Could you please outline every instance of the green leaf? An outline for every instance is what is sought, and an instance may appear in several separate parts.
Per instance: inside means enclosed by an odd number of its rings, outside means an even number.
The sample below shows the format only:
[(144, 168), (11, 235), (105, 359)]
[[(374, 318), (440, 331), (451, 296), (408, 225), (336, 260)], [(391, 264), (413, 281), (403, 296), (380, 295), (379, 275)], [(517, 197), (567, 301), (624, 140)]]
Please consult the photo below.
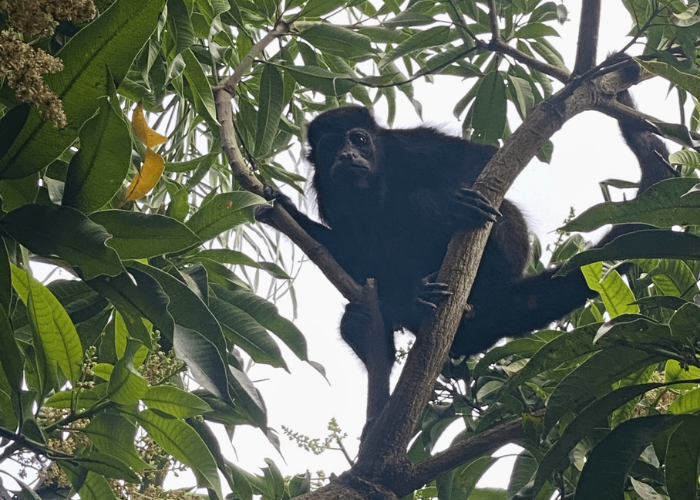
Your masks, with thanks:
[(674, 430), (670, 437), (666, 452), (665, 468), (666, 484), (670, 499), (678, 500), (696, 500), (698, 496), (698, 467), (700, 463), (700, 423), (696, 417), (684, 421)]
[(669, 157), (669, 163), (676, 165), (688, 166), (696, 169), (700, 169), (700, 153), (696, 151), (690, 150), (683, 150), (671, 154)]
[(24, 126), (27, 120), (31, 108), (28, 103), (20, 103), (9, 110), (4, 114), (0, 120), (0, 159), (8, 152)]
[(64, 69), (57, 73), (44, 75), (45, 81), (61, 100), (69, 125), (61, 130), (51, 122), (42, 118), (36, 109), (32, 110), (22, 131), (10, 150), (0, 161), (0, 178), (22, 178), (43, 168), (57, 158), (74, 142), (83, 123), (94, 114), (100, 104), (98, 98), (106, 94), (107, 65), (115, 81), (120, 82), (124, 79), (135, 57), (156, 29), (165, 0), (117, 0), (95, 20), (79, 31), (56, 55), (62, 60)]
[(700, 388), (696, 388), (678, 396), (668, 408), (669, 413), (677, 414), (692, 413), (697, 412), (700, 408)]
[[(44, 351), (49, 361), (58, 365), (68, 380), (75, 382), (79, 379), (83, 360), (83, 350), (76, 329), (64, 308), (52, 293), (38, 281), (29, 277), (25, 271), (12, 265), (12, 273), (13, 285), (19, 296), (29, 309), (28, 313), (34, 317)], [(29, 306), (31, 296), (32, 307)]]
[(666, 63), (658, 61), (643, 61), (635, 58), (635, 61), (639, 63), (642, 67), (652, 73), (663, 77), (685, 90), (700, 100), (700, 77), (696, 75), (680, 71), (674, 67)]
[(445, 26), (439, 26), (419, 31), (387, 53), (380, 59), (378, 66), (382, 68), (394, 60), (416, 51), (445, 44), (449, 40), (450, 34), (450, 28)]
[(700, 225), (700, 193), (687, 194), (697, 184), (698, 180), (691, 178), (674, 178), (664, 180), (652, 186), (632, 200), (625, 202), (608, 202), (593, 206), (565, 225), (563, 229), (568, 232), (573, 231), (590, 231), (606, 224), (635, 223), (642, 223), (654, 225), (660, 227), (670, 227), (674, 225)]
[(134, 355), (142, 345), (139, 341), (132, 339), (128, 339), (127, 348), (123, 357), (118, 360), (110, 377), (107, 396), (113, 401), (121, 405), (129, 405), (138, 402), (144, 395), (149, 385), (133, 366), (133, 359)]
[(200, 398), (195, 395), (170, 385), (161, 385), (147, 388), (146, 394), (142, 397), (142, 401), (151, 409), (161, 410), (175, 417), (184, 419), (196, 416), (211, 411), (211, 407)]
[(652, 442), (654, 438), (673, 426), (685, 421), (690, 417), (667, 415), (655, 415), (630, 420), (619, 425), (597, 445), (587, 459), (576, 489), (575, 500), (584, 500), (597, 499), (602, 500), (622, 498), (624, 485), (630, 470), (645, 448)]
[(123, 416), (118, 414), (105, 412), (94, 416), (83, 432), (89, 437), (91, 442), (101, 451), (110, 455), (116, 457), (136, 471), (140, 471), (150, 466), (147, 463), (140, 459), (134, 445), (136, 429), (136, 425), (132, 422)]
[[(416, 12), (408, 11), (403, 11), (396, 15), (395, 17), (388, 19), (381, 24), (387, 28), (398, 27), (406, 27), (426, 25), (433, 24), (437, 21), (433, 17)], [(395, 42), (397, 40), (390, 40)]]
[(326, 14), (344, 5), (348, 0), (309, 0), (303, 8), (301, 14), (304, 17), (318, 17)]
[(220, 499), (222, 497), (217, 469), (213, 456), (200, 436), (188, 425), (184, 421), (174, 418), (163, 417), (150, 410), (144, 410), (135, 415), (139, 423), (154, 441), (175, 458), (192, 469), (200, 486), (216, 490)]
[(647, 259), (659, 258), (666, 259), (679, 259), (700, 260), (700, 237), (690, 233), (662, 230), (643, 230), (622, 235), (602, 247), (584, 251), (572, 257), (560, 270), (558, 274), (565, 274), (579, 267), (606, 260)]
[(107, 384), (101, 383), (90, 389), (81, 390), (75, 389), (67, 391), (63, 391), (57, 392), (50, 397), (44, 402), (44, 406), (55, 408), (71, 408), (72, 404), (78, 409), (82, 409), (89, 408), (100, 402), (104, 401), (107, 388)]
[(617, 271), (612, 271), (602, 279), (602, 263), (593, 263), (580, 268), (590, 289), (599, 292), (608, 313), (613, 318), (622, 314), (632, 314), (640, 312), (638, 306), (634, 304), (635, 298), (633, 293), (627, 284), (626, 284)]
[(115, 276), (124, 271), (116, 252), (104, 244), (110, 236), (102, 227), (94, 223), (83, 214), (73, 208), (50, 205), (27, 204), (17, 208), (0, 219), (0, 228), (21, 244), (36, 254), (48, 257), (58, 256), (81, 269), (83, 278), (88, 279), (101, 275)]
[(616, 390), (591, 403), (571, 422), (567, 425), (562, 435), (547, 452), (540, 462), (535, 476), (522, 488), (518, 498), (535, 498), (541, 489), (557, 468), (569, 455), (576, 445), (584, 438), (589, 435), (604, 422), (609, 414), (619, 407), (651, 390), (661, 387), (663, 384), (654, 384), (650, 383), (625, 387)]
[(515, 33), (515, 38), (539, 38), (547, 36), (559, 36), (558, 32), (550, 26), (542, 23), (535, 22), (533, 23), (529, 23), (518, 29)]
[(222, 300), (212, 297), (210, 301), (210, 309), (222, 326), (224, 335), (233, 343), (248, 353), (257, 364), (268, 364), (275, 367), (281, 367), (289, 371), (287, 366), (276, 343), (263, 327), (244, 311)]
[(507, 107), (506, 86), (500, 72), (494, 71), (485, 76), (480, 85), (476, 96), (473, 111), (472, 125), (474, 129), (473, 139), (479, 142), (489, 144), (498, 144), (498, 140), (502, 138), (506, 125), (506, 111)]
[(283, 279), (292, 279), (283, 269), (273, 263), (265, 262), (257, 262), (250, 257), (241, 252), (227, 249), (207, 249), (196, 254), (190, 259), (193, 263), (201, 259), (210, 259), (222, 264), (243, 265), (265, 270), (275, 277)]
[(69, 462), (63, 461), (58, 461), (59, 465), (66, 471), (73, 487), (78, 491), (81, 500), (118, 500), (114, 492), (107, 481), (103, 476), (74, 465)]
[(195, 108), (200, 115), (206, 118), (213, 124), (218, 125), (214, 99), (211, 87), (204, 71), (199, 62), (190, 49), (183, 51), (181, 55), (185, 63), (184, 75), (187, 79), (193, 96)]
[(219, 298), (244, 311), (265, 328), (273, 332), (302, 360), (308, 361), (306, 341), (303, 335), (293, 323), (280, 315), (276, 306), (252, 293), (240, 289), (235, 291), (227, 290), (220, 286), (213, 285), (213, 289)]
[(370, 38), (349, 29), (329, 24), (318, 24), (299, 32), (299, 36), (320, 50), (325, 53), (332, 54), (348, 59), (363, 59), (372, 55), (372, 50)]
[(544, 427), (545, 431), (550, 430), (559, 419), (568, 413), (576, 410), (579, 405), (593, 398), (598, 398), (610, 392), (612, 384), (629, 375), (657, 361), (660, 356), (651, 354), (627, 347), (611, 347), (595, 354), (570, 373), (556, 386), (547, 403), (547, 412), (545, 416)]
[(217, 236), (221, 233), (245, 222), (254, 222), (252, 207), (268, 202), (263, 198), (247, 191), (234, 191), (236, 192), (223, 193), (215, 196), (190, 217), (186, 224), (202, 241), (206, 241)]
[(184, 224), (172, 218), (156, 214), (149, 214), (119, 210), (106, 210), (91, 214), (90, 218), (93, 222), (102, 226), (112, 235), (112, 239), (108, 240), (108, 245), (117, 251), (121, 259), (142, 259), (182, 250), (200, 243), (200, 239)]
[(117, 114), (106, 98), (100, 98), (100, 112), (85, 123), (80, 132), (80, 149), (71, 160), (67, 175), (62, 202), (63, 205), (73, 207), (85, 213), (93, 212), (109, 202), (121, 187), (129, 169), (131, 157), (131, 138), (128, 128), (121, 115)]
[[(0, 365), (4, 372), (12, 391), (19, 396), (21, 390), (23, 373), (23, 359), (14, 336), (14, 332), (4, 307), (0, 306)], [(0, 239), (0, 246), (2, 242)]]
[(23, 178), (19, 179), (0, 180), (0, 194), (3, 202), (2, 207), (4, 211), (11, 211), (25, 204), (32, 203), (37, 199), (39, 192), (39, 173), (35, 173)]
[(284, 105), (284, 88), (282, 76), (277, 68), (272, 65), (265, 65), (260, 82), (259, 107), (258, 112), (254, 156), (258, 158), (266, 156), (270, 153), (271, 148), (276, 135)]
[(195, 42), (194, 33), (189, 11), (183, 0), (167, 0), (168, 11), (167, 24), (168, 32), (172, 37), (175, 44), (172, 51), (170, 52), (169, 57), (174, 57), (191, 47)]
[(89, 470), (106, 477), (121, 479), (136, 484), (140, 483), (140, 478), (127, 463), (116, 457), (105, 453), (91, 451), (74, 458), (75, 462)]
[(289, 73), (299, 84), (328, 96), (342, 96), (349, 92), (356, 84), (351, 78), (346, 75), (332, 72), (317, 66), (287, 66), (277, 65)]

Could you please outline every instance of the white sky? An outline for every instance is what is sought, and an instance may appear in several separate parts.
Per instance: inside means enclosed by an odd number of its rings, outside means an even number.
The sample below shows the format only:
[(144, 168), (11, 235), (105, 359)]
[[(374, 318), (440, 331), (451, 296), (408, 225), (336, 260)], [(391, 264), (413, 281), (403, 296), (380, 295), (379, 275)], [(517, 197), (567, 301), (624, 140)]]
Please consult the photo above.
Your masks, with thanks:
[[(296, 323), (308, 340), (310, 358), (324, 363), (330, 386), (311, 368), (297, 360), (288, 350), (283, 351), (293, 374), (256, 365), (250, 372), (251, 380), (267, 380), (256, 385), (263, 393), (268, 409), (269, 425), (280, 431), (282, 425), (312, 437), (325, 437), (327, 422), (334, 416), (348, 436), (345, 444), (352, 456), (356, 453), (364, 420), (366, 393), (366, 378), (361, 364), (340, 338), (338, 327), (345, 301), (314, 265), (306, 263), (295, 283), (298, 300), (298, 316)], [(635, 181), (640, 178), (636, 159), (624, 144), (615, 121), (601, 114), (589, 112), (572, 119), (553, 137), (554, 153), (550, 166), (534, 159), (507, 194), (525, 213), (531, 227), (545, 244), (554, 240), (553, 230), (562, 224), (572, 206), (578, 214), (589, 206), (603, 201), (598, 183), (604, 179), (617, 178)], [(264, 457), (272, 458), (286, 475), (310, 470), (313, 474), (320, 469), (338, 474), (349, 468), (341, 453), (328, 451), (319, 457), (304, 451), (282, 436), (282, 450), (286, 464), (258, 430), (245, 427), (238, 429), (232, 443), (237, 453), (236, 463), (252, 472), (265, 465)], [(416, 99), (423, 104), (423, 117), (428, 124), (440, 126), (445, 131), (459, 135), (462, 126), (452, 115), (453, 107), (469, 88), (471, 81), (462, 81), (454, 77), (436, 77), (434, 85), (419, 81), (414, 82)], [(657, 78), (633, 88), (640, 110), (664, 120), (678, 121), (678, 106), (675, 91), (664, 101), (669, 83)], [(632, 25), (628, 14), (620, 2), (605, 1), (603, 5), (599, 58), (624, 46), (628, 42), (627, 34)], [(569, 66), (573, 66), (578, 31), (580, 3), (569, 1), (564, 3), (569, 10), (569, 23), (556, 27), (563, 40), (551, 39)], [(421, 123), (407, 99), (398, 91), (396, 127), (410, 127)], [(493, 468), (487, 481), (481, 481), (480, 486), (505, 487), (513, 458), (501, 460), (501, 467)], [(278, 305), (282, 313), (291, 318), (291, 306), (284, 299)], [(380, 104), (374, 112), (379, 121), (385, 123), (386, 111)], [(640, 47), (630, 51), (633, 55), (642, 51)], [(514, 453), (513, 446), (505, 453)]]

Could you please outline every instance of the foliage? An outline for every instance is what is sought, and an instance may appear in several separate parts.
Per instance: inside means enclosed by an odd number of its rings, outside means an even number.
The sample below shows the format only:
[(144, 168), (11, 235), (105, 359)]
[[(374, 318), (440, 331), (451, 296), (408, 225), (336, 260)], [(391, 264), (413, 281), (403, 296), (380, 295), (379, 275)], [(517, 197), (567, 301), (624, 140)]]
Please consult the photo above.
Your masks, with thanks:
[[(45, 120), (45, 104), (16, 94), (11, 66), (0, 67), (4, 84), (0, 92), (0, 411), (1, 463), (11, 458), (41, 469), (38, 486), (20, 485), (22, 498), (52, 498), (78, 493), (81, 498), (190, 498), (194, 494), (161, 489), (167, 472), (186, 468), (194, 472), (201, 494), (223, 499), (221, 476), (236, 498), (276, 500), (304, 495), (311, 488), (308, 474), (285, 480), (273, 461), (257, 476), (225, 460), (206, 422), (222, 423), (230, 433), (238, 425), (254, 425), (275, 445), (278, 437), (267, 425), (266, 404), (245, 371), (249, 361), (287, 369), (275, 337), (309, 364), (303, 334), (268, 301), (294, 292), (290, 283), (297, 270), (280, 247), (281, 237), (253, 224), (255, 206), (266, 203), (239, 167), (249, 168), (260, 182), (302, 190), (296, 143), (303, 140), (308, 115), (349, 102), (388, 104), (390, 124), (395, 116), (398, 89), (421, 114), (411, 82), (437, 74), (466, 79), (464, 94), (454, 105), (454, 114), (462, 118), (464, 136), (482, 142), (508, 145), (513, 111), (526, 122), (534, 107), (553, 96), (554, 84), (568, 83), (568, 66), (551, 40), (568, 14), (564, 5), (540, 0), (420, 0), (372, 2), (364, 0), (96, 0), (97, 17), (92, 21), (62, 19), (51, 32), (25, 32), (16, 38), (61, 60), (64, 68), (42, 79), (62, 103), (66, 127)], [(600, 205), (567, 223), (566, 230), (590, 230), (612, 222), (644, 222), (660, 229), (627, 235), (602, 248), (578, 253), (582, 237), (563, 235), (551, 256), (567, 273), (582, 265), (589, 284), (602, 295), (552, 328), (503, 344), (479, 358), (446, 363), (432, 402), (424, 411), (407, 456), (418, 465), (429, 462), (432, 448), (449, 423), (460, 419), (466, 426), (455, 445), (491, 435), (497, 444), (499, 425), (518, 424), (525, 450), (518, 458), (506, 492), (476, 488), (477, 481), (495, 459), (483, 452), (428, 478), (413, 498), (550, 498), (555, 491), (563, 498), (698, 498), (700, 362), (697, 353), (700, 318), (699, 262), (700, 189), (697, 182), (700, 81), (697, 60), (700, 20), (697, 1), (624, 0), (634, 27), (631, 41), (646, 44), (639, 63), (649, 72), (668, 80), (682, 100), (695, 103), (693, 112), (676, 124), (649, 121), (647, 125), (687, 147), (671, 156), (686, 177), (661, 182), (633, 203)], [(71, 273), (73, 279), (42, 282), (34, 278), (31, 261), (53, 264)], [(613, 72), (620, 61), (611, 57), (581, 76), (590, 80)], [(18, 7), (0, 1), (0, 28), (8, 28)], [(270, 277), (267, 298), (260, 297), (261, 271)], [(537, 155), (547, 162), (554, 146), (546, 141)], [(541, 270), (540, 251), (535, 251), (530, 269)]]

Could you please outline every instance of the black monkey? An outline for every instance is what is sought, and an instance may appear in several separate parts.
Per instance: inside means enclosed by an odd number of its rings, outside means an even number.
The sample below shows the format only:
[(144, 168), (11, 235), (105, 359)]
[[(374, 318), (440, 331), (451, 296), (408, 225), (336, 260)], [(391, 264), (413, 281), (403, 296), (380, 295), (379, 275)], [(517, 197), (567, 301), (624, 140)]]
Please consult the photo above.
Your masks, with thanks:
[[(456, 230), (473, 228), (495, 221), (469, 299), (473, 314), (463, 317), (451, 349), (452, 357), (482, 352), (504, 336), (519, 336), (546, 325), (579, 307), (593, 294), (579, 271), (555, 279), (556, 268), (532, 277), (522, 277), (529, 255), (527, 225), (519, 209), (506, 199), (497, 210), (471, 187), (497, 148), (446, 135), (428, 126), (411, 129), (387, 129), (378, 125), (367, 108), (348, 106), (324, 112), (313, 120), (308, 127), (308, 160), (314, 168), (312, 183), (323, 225), (315, 222), (297, 210), (292, 201), (281, 193), (268, 189), (268, 196), (277, 200), (308, 233), (327, 248), (345, 270), (360, 284), (375, 277), (391, 360), (387, 360), (389, 368), (393, 363), (393, 332), (402, 327), (414, 332), (447, 291), (443, 285), (431, 282), (427, 277), (439, 269), (451, 238)], [(641, 190), (675, 173), (665, 161), (668, 154), (665, 145), (655, 136), (628, 123), (621, 125), (625, 139), (639, 160), (642, 168)], [(341, 335), (364, 363), (373, 345), (365, 345), (366, 313), (363, 305), (349, 303), (341, 324)], [(624, 226), (611, 231), (605, 241), (635, 228)], [(634, 103), (626, 92), (618, 98), (629, 105)], [(263, 210), (257, 217), (265, 222)]]

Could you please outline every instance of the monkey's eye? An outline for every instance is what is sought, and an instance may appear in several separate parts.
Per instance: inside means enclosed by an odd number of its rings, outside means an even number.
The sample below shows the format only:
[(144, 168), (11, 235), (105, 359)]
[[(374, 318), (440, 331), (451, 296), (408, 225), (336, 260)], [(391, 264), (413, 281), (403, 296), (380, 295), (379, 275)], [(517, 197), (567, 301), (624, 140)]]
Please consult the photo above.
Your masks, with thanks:
[(350, 136), (350, 140), (354, 145), (359, 146), (363, 146), (367, 145), (369, 141), (368, 137), (364, 133), (358, 132), (353, 132)]

